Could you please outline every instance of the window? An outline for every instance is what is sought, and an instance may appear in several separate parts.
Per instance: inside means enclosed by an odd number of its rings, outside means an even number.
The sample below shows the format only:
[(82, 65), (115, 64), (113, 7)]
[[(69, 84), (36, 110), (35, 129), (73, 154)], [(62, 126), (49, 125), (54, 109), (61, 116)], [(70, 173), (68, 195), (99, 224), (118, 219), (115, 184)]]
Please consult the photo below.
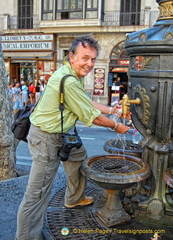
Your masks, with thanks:
[(116, 66), (116, 65), (118, 66), (119, 65), (119, 61), (122, 60), (129, 60), (129, 56), (128, 56), (126, 51), (125, 48), (125, 43), (126, 42), (122, 41), (118, 43), (113, 49), (110, 56), (110, 66)]
[(98, 0), (86, 0), (86, 17), (87, 19), (90, 18), (96, 19), (98, 16)]
[(82, 19), (83, 15), (83, 0), (56, 0), (56, 7), (57, 5), (56, 12), (56, 19)]
[(53, 0), (42, 0), (42, 20), (53, 20)]
[(33, 27), (33, 0), (18, 0), (18, 28), (21, 29), (32, 29)]
[(121, 0), (121, 6), (120, 21), (120, 25), (140, 25), (140, 14), (141, 4), (141, 0)]
[(65, 19), (93, 19), (91, 18), (96, 19), (98, 18), (98, 0), (42, 0), (42, 20), (46, 20)]

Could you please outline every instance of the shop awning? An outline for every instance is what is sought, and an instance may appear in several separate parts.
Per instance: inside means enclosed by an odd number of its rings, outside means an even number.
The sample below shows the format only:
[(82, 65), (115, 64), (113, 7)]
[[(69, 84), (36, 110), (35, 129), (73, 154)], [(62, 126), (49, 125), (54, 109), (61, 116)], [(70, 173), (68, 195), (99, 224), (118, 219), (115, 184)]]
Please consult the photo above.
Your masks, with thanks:
[(53, 53), (54, 52), (3, 52), (4, 56), (5, 57), (11, 57), (15, 58), (13, 57), (20, 58), (32, 58), (30, 57), (34, 58), (37, 57), (43, 57), (41, 58), (46, 57), (51, 57)]

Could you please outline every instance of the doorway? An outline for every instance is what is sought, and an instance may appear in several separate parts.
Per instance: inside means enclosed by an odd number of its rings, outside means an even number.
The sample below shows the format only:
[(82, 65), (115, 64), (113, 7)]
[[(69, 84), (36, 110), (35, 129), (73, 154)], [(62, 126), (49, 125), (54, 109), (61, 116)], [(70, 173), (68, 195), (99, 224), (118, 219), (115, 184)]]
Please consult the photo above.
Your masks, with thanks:
[(36, 79), (36, 71), (37, 73), (36, 66), (36, 61), (24, 62), (23, 61), (19, 62), (14, 62), (14, 61), (10, 63), (11, 82), (13, 83), (17, 81), (19, 82), (24, 81), (29, 85), (30, 83)]

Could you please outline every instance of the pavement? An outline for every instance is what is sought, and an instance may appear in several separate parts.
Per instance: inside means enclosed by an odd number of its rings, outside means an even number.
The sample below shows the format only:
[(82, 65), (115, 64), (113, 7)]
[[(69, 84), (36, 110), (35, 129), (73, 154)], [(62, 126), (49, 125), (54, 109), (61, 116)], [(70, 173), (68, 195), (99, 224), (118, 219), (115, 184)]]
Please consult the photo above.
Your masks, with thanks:
[[(17, 165), (17, 169), (20, 174), (22, 174), (23, 175), (12, 179), (1, 181), (0, 182), (0, 235), (0, 240), (14, 240), (15, 238), (16, 227), (17, 213), (19, 205), (23, 197), (24, 192), (26, 187), (29, 175), (30, 166), (26, 166), (24, 167), (21, 165)], [(64, 171), (62, 166), (60, 166), (55, 181), (53, 185), (52, 192), (51, 196), (53, 196), (58, 189), (64, 185), (65, 185), (65, 176)]]

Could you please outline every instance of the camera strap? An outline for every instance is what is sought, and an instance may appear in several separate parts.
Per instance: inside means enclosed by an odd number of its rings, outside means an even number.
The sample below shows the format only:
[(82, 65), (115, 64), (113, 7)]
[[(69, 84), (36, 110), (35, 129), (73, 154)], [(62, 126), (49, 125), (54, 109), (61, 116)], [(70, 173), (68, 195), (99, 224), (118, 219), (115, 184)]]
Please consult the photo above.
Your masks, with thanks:
[[(63, 112), (65, 108), (64, 105), (64, 92), (65, 94), (64, 89), (64, 84), (67, 77), (71, 76), (75, 78), (76, 78), (74, 75), (69, 74), (65, 75), (61, 80), (60, 85), (60, 102), (59, 107), (61, 114), (61, 132), (63, 135)], [(77, 133), (76, 126), (75, 127), (74, 132)]]

